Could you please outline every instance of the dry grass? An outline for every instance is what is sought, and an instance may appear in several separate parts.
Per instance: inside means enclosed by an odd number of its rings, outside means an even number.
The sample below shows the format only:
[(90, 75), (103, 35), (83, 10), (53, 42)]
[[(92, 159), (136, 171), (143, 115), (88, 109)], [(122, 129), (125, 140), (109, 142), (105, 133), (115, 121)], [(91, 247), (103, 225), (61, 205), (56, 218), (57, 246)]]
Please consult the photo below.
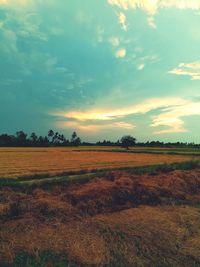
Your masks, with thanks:
[(125, 167), (130, 167), (168, 163), (179, 162), (191, 160), (192, 156), (174, 155), (166, 155), (140, 154), (109, 152), (87, 151), (72, 151), (72, 149), (58, 148), (0, 148), (0, 177), (5, 178), (12, 178), (25, 176), (29, 176), (37, 174), (44, 174), (57, 175), (69, 171), (73, 171), (114, 168)]
[[(134, 209), (130, 209), (105, 215), (99, 215), (72, 222), (65, 222), (55, 221), (50, 223), (46, 222), (37, 222), (32, 216), (25, 219), (17, 219), (14, 221), (7, 222), (6, 226), (2, 227), (0, 233), (1, 242), (0, 245), (0, 259), (12, 263), (14, 261), (15, 255), (21, 251), (25, 251), (39, 260), (39, 256), (42, 251), (52, 251), (68, 255), (69, 259), (76, 263), (76, 265), (55, 265), (58, 266), (113, 266), (129, 267), (134, 266), (139, 267), (155, 267), (159, 266), (166, 267), (188, 267), (199, 266), (200, 262), (199, 247), (199, 241), (200, 235), (199, 231), (200, 221), (200, 217), (199, 210), (191, 207), (152, 207), (142, 206)], [(25, 265), (14, 265), (26, 267), (29, 266), (53, 266), (51, 265)]]
[[(55, 266), (81, 266), (150, 267), (181, 267), (187, 267), (200, 266), (200, 212), (198, 206), (200, 202), (200, 168), (188, 171), (173, 171), (166, 173), (161, 173), (137, 175), (124, 172), (111, 172), (83, 184), (72, 184), (68, 186), (58, 185), (50, 190), (39, 188), (30, 193), (25, 193), (8, 188), (0, 189), (0, 267), (3, 262), (12, 263), (8, 266), (39, 267), (55, 265), (43, 263), (42, 252), (49, 251), (61, 255), (67, 255), (68, 263)], [(35, 264), (27, 263), (30, 256), (24, 261), (14, 265), (16, 256), (22, 251), (34, 257)]]

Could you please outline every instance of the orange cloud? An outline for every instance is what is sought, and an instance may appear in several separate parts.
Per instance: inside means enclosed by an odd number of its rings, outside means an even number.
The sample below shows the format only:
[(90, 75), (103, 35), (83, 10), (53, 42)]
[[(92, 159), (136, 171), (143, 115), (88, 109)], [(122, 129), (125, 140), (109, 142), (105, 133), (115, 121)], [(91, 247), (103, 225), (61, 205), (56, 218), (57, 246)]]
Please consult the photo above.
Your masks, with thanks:
[(122, 58), (126, 56), (126, 49), (123, 48), (118, 50), (117, 51), (115, 55), (117, 58)]
[(56, 125), (60, 128), (64, 128), (69, 127), (67, 128), (77, 129), (83, 132), (98, 132), (105, 129), (121, 128), (122, 129), (132, 129), (136, 127), (136, 126), (130, 123), (120, 122), (116, 122), (108, 124), (101, 124), (103, 125), (97, 124), (93, 124), (74, 121), (69, 121), (67, 122), (60, 122)]

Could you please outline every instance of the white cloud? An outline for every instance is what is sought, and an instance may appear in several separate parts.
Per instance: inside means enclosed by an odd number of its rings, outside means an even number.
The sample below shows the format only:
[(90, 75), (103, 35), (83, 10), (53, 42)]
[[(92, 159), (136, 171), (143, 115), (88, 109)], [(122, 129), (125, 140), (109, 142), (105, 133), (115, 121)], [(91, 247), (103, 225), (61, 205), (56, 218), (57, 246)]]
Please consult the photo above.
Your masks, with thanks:
[(122, 58), (126, 56), (126, 50), (127, 49), (123, 48), (118, 50), (117, 51), (115, 54), (116, 57), (118, 58)]
[(200, 61), (195, 61), (197, 62), (187, 63), (180, 63), (178, 67), (173, 69), (169, 71), (170, 74), (186, 76), (188, 76), (192, 79), (190, 80), (200, 80)]
[(196, 10), (200, 9), (200, 1), (198, 0), (108, 0), (109, 5), (113, 5), (117, 6), (122, 9), (126, 10), (130, 9), (134, 9), (138, 8), (142, 9), (146, 12), (151, 15), (155, 15), (160, 8), (167, 8), (174, 7), (180, 9), (189, 9)]
[[(129, 129), (134, 128), (135, 125), (130, 124), (122, 122), (121, 121), (124, 117), (136, 114), (145, 114), (151, 111), (160, 110), (156, 112), (160, 113), (152, 117), (152, 122), (151, 127), (164, 127), (164, 129), (158, 130), (153, 133), (156, 134), (163, 134), (168, 133), (183, 132), (187, 131), (184, 127), (184, 117), (197, 115), (200, 116), (200, 102), (195, 102), (190, 100), (186, 100), (181, 98), (157, 98), (146, 100), (138, 104), (124, 108), (113, 109), (108, 109), (90, 110), (83, 112), (72, 111), (68, 112), (57, 112), (50, 115), (58, 116), (72, 120), (76, 120), (68, 123), (75, 123), (81, 127), (85, 127), (85, 123), (93, 128), (95, 124), (89, 123), (87, 122), (102, 121), (112, 121), (112, 127), (121, 127)], [(98, 129), (101, 126), (97, 126)]]
[(143, 70), (145, 68), (145, 64), (141, 64), (137, 66), (138, 71), (139, 70)]
[(148, 24), (149, 26), (155, 29), (157, 28), (157, 24), (156, 26), (155, 20), (153, 16), (151, 16), (147, 18)]
[(146, 12), (149, 16), (148, 21), (148, 23), (151, 27), (156, 28), (156, 23), (155, 25), (154, 17), (159, 10), (160, 9), (169, 8), (186, 9), (190, 9), (196, 11), (200, 10), (200, 1), (198, 0), (107, 0), (110, 5), (115, 6), (123, 10), (127, 10), (131, 9), (135, 10), (136, 9), (141, 9)]
[(121, 13), (117, 14), (118, 16), (119, 22), (121, 26), (124, 31), (127, 31), (127, 27), (128, 29), (126, 22), (126, 17), (124, 13), (120, 12)]
[(184, 132), (188, 131), (184, 128), (184, 122), (182, 118), (187, 116), (198, 115), (200, 116), (200, 103), (198, 102), (186, 101), (184, 104), (172, 107), (171, 107), (162, 113), (153, 117), (153, 122), (151, 126), (155, 127), (162, 126), (167, 126), (170, 128), (168, 129), (154, 132), (156, 134), (170, 133), (177, 132)]
[(154, 14), (155, 14), (158, 8), (158, 0), (108, 0), (108, 3), (112, 5), (118, 6), (120, 8), (125, 10), (132, 9), (140, 8), (145, 10), (148, 13), (153, 15)]

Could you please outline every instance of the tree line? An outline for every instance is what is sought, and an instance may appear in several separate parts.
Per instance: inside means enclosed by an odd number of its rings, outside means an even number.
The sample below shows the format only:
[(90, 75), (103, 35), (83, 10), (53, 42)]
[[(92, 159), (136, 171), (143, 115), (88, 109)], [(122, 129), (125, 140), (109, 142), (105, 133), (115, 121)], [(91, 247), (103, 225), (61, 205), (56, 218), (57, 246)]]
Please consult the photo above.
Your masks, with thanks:
[(15, 135), (3, 134), (0, 135), (0, 147), (42, 147), (73, 146), (81, 146), (79, 145), (86, 146), (116, 146), (123, 147), (127, 149), (131, 146), (150, 147), (160, 147), (167, 148), (165, 147), (172, 148), (174, 147), (179, 148), (184, 148), (188, 147), (195, 148), (200, 148), (200, 144), (179, 142), (170, 142), (164, 143), (166, 142), (157, 141), (137, 142), (136, 138), (129, 135), (125, 135), (119, 140), (115, 142), (108, 140), (99, 141), (95, 143), (89, 142), (82, 142), (75, 131), (72, 133), (71, 138), (67, 139), (64, 135), (52, 130), (49, 130), (46, 136), (39, 136), (34, 132), (29, 135), (23, 131), (18, 131)]
[(17, 131), (15, 135), (11, 135), (5, 134), (0, 135), (0, 146), (3, 147), (40, 147), (61, 146), (79, 146), (81, 143), (81, 139), (78, 137), (76, 132), (73, 132), (70, 139), (66, 139), (64, 135), (57, 132), (52, 131), (54, 130), (49, 130), (46, 136), (38, 136), (34, 131), (29, 137), (28, 134), (23, 131)]

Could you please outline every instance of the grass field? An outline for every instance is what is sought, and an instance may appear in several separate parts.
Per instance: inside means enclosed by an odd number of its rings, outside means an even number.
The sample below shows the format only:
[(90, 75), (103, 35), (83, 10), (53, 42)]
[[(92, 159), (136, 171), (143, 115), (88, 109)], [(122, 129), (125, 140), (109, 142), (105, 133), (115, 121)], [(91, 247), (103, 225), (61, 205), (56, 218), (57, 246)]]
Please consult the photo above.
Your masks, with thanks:
[(126, 150), (120, 150), (116, 147), (112, 147), (105, 151), (105, 148), (99, 147), (83, 147), (81, 148), (0, 148), (0, 178), (6, 178), (31, 177), (35, 175), (60, 175), (67, 172), (91, 171), (105, 169), (110, 169), (132, 167), (153, 165), (160, 164), (169, 164), (175, 162), (181, 162), (190, 160), (195, 157), (192, 155), (171, 155), (162, 153), (158, 154), (145, 153), (146, 151), (141, 149), (139, 153), (132, 153), (130, 149), (127, 154)]
[(73, 150), (88, 151), (113, 151), (131, 153), (141, 153), (160, 154), (170, 154), (191, 155), (200, 156), (200, 148), (193, 148), (189, 147), (181, 148), (173, 147), (169, 148), (159, 147), (141, 147), (137, 146), (133, 147), (130, 147), (129, 150), (124, 150), (123, 148), (116, 146), (107, 147), (97, 146), (83, 147), (85, 146), (77, 148), (73, 148)]

